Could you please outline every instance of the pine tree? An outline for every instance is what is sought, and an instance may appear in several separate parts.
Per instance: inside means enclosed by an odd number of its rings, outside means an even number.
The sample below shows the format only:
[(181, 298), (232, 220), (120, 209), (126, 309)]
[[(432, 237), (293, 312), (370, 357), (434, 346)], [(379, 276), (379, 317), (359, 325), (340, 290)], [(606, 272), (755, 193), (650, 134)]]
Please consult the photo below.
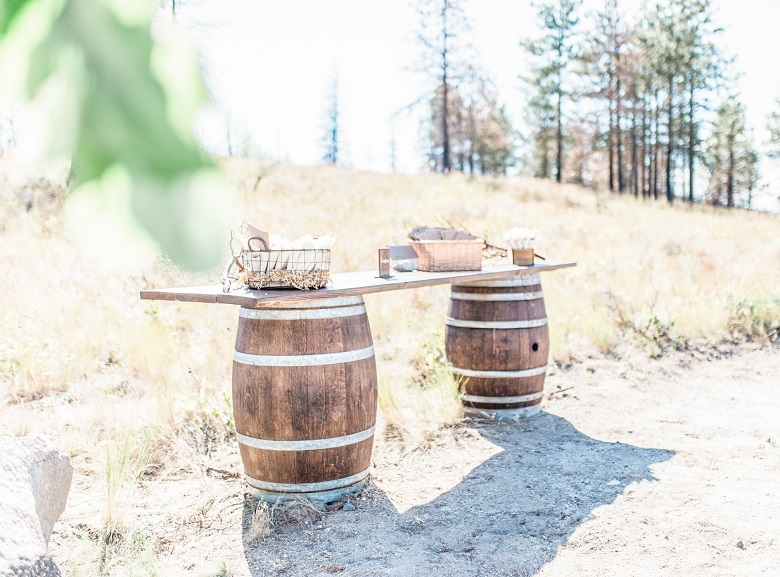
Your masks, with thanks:
[(665, 166), (665, 188), (667, 200), (671, 204), (675, 198), (673, 179), (675, 164), (676, 137), (675, 98), (677, 96), (678, 78), (681, 72), (683, 57), (680, 39), (680, 24), (677, 13), (671, 3), (664, 5), (656, 4), (655, 15), (655, 22), (659, 35), (655, 62), (656, 71), (663, 80), (666, 93), (665, 97), (666, 143)]
[(443, 173), (449, 173), (453, 168), (452, 131), (453, 121), (457, 122), (460, 118), (452, 119), (451, 114), (462, 115), (462, 111), (452, 105), (458, 91), (458, 87), (465, 68), (461, 54), (464, 42), (463, 36), (469, 29), (461, 0), (419, 0), (418, 8), (421, 24), (421, 31), (417, 38), (424, 49), (423, 71), (433, 82), (433, 96), (427, 99), (433, 112), (435, 107), (440, 116), (431, 115), (431, 121), (438, 125), (429, 131), (430, 136), (436, 135), (439, 140), (431, 141), (430, 153), (441, 158), (430, 164)]
[(339, 163), (340, 141), (340, 113), (338, 93), (338, 77), (334, 75), (328, 99), (328, 105), (326, 115), (326, 121), (322, 140), (324, 147), (323, 161), (328, 164), (335, 165)]
[(429, 104), (428, 132), (427, 139), (429, 143), (428, 160), (428, 169), (434, 172), (448, 173), (455, 169), (462, 168), (462, 156), (460, 166), (452, 160), (459, 158), (463, 145), (463, 117), (462, 110), (464, 105), (459, 91), (454, 87), (441, 84)]
[(710, 182), (707, 196), (710, 203), (718, 205), (724, 205), (730, 208), (735, 206), (740, 196), (748, 205), (759, 176), (758, 169), (758, 155), (746, 127), (744, 106), (735, 97), (731, 96), (718, 109), (714, 132), (711, 136), (706, 153), (706, 164), (710, 172)]
[(623, 108), (625, 112), (626, 121), (630, 121), (628, 132), (629, 141), (630, 167), (628, 171), (628, 187), (631, 193), (637, 198), (641, 192), (645, 197), (645, 185), (646, 169), (645, 164), (646, 152), (647, 119), (646, 108), (647, 98), (645, 90), (646, 84), (643, 75), (644, 58), (638, 50), (635, 35), (635, 29), (629, 29), (626, 38), (626, 50), (621, 59), (621, 70), (625, 95)]
[(643, 112), (642, 127), (643, 140), (642, 151), (642, 164), (645, 169), (642, 187), (643, 197), (658, 199), (659, 152), (660, 136), (660, 112), (661, 90), (659, 78), (656, 72), (656, 63), (659, 40), (657, 31), (653, 25), (651, 16), (646, 13), (635, 27), (633, 36), (635, 40), (638, 63), (638, 73), (637, 88)]
[(531, 157), (528, 163), (532, 175), (538, 178), (550, 178), (553, 162), (551, 156), (555, 148), (556, 128), (556, 122), (554, 96), (550, 83), (550, 75), (545, 66), (534, 69), (534, 75), (525, 79), (529, 89), (529, 95), (526, 102), (524, 113), (524, 121), (530, 128), (530, 141), (532, 145)]
[(585, 95), (594, 100), (600, 112), (599, 117), (608, 119), (603, 122), (605, 132), (598, 131), (599, 142), (605, 142), (608, 171), (607, 180), (609, 191), (625, 192), (629, 188), (635, 195), (639, 195), (640, 179), (644, 197), (646, 145), (648, 126), (646, 92), (651, 76), (646, 71), (646, 59), (642, 53), (636, 26), (628, 23), (619, 8), (618, 0), (604, 0), (603, 8), (593, 14), (594, 27), (583, 58), (584, 75), (589, 81)]
[(532, 92), (529, 102), (540, 112), (544, 112), (540, 119), (544, 124), (538, 124), (534, 128), (541, 138), (545, 139), (541, 144), (543, 150), (547, 145), (546, 108), (551, 104), (553, 108), (553, 114), (555, 141), (555, 177), (557, 182), (562, 182), (564, 166), (564, 114), (567, 100), (574, 97), (574, 90), (571, 84), (571, 69), (578, 56), (577, 26), (579, 22), (578, 11), (583, 0), (552, 0), (539, 5), (538, 16), (544, 33), (538, 39), (526, 41), (524, 45), (534, 61), (529, 79)]
[(675, 0), (675, 5), (678, 9), (683, 31), (682, 52), (684, 61), (682, 89), (686, 95), (685, 110), (683, 114), (686, 134), (685, 156), (687, 161), (688, 179), (688, 200), (692, 202), (695, 197), (695, 169), (700, 141), (699, 136), (701, 124), (697, 113), (701, 110), (706, 110), (706, 103), (698, 96), (714, 89), (722, 80), (723, 73), (727, 62), (713, 40), (719, 29), (715, 28), (712, 21), (712, 0)]
[[(515, 132), (508, 115), (505, 106), (500, 104), (495, 96), (491, 94), (486, 94), (479, 115), (475, 117), (474, 125), (477, 131), (473, 134), (474, 156), (480, 173), (484, 175), (505, 175), (507, 171), (515, 162), (514, 151)], [(471, 167), (473, 172), (476, 167)]]
[(773, 158), (780, 158), (780, 98), (778, 98), (776, 102), (777, 106), (777, 110), (773, 111), (769, 116), (767, 122), (767, 128), (770, 134), (769, 147), (770, 147), (769, 156)]
[[(620, 60), (625, 38), (621, 16), (618, 10), (617, 0), (605, 0), (603, 10), (594, 15), (594, 32), (583, 56), (583, 63), (585, 67), (585, 76), (591, 80), (587, 95), (598, 101), (603, 101), (607, 118), (607, 132), (600, 137), (606, 141), (608, 174), (607, 180), (610, 191), (615, 191), (615, 150), (617, 141), (618, 157), (622, 156), (620, 130)], [(618, 183), (622, 182), (622, 157), (618, 161)]]
[[(514, 148), (515, 134), (505, 109), (499, 102), (495, 89), (490, 81), (473, 72), (468, 82), (462, 82), (459, 90), (450, 87), (448, 103), (449, 110), (446, 116), (448, 120), (448, 130), (452, 160), (452, 170), (470, 174), (505, 174), (507, 170), (514, 162)], [(436, 95), (430, 102), (429, 142), (433, 144), (428, 155), (429, 168), (434, 171), (443, 172), (443, 158), (440, 147), (435, 144), (442, 142), (443, 90), (441, 86)]]

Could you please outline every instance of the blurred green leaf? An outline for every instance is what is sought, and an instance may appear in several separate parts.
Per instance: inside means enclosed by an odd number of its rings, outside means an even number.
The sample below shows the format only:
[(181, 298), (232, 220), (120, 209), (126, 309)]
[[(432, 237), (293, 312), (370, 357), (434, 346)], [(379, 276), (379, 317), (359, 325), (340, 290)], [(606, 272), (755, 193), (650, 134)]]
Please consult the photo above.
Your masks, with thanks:
[[(132, 182), (131, 206), (140, 223), (177, 262), (193, 268), (206, 268), (215, 265), (222, 251), (224, 230), (215, 207), (221, 187), (213, 162), (203, 153), (192, 135), (192, 118), (206, 96), (196, 58), (174, 44), (156, 46), (151, 39), (149, 16), (136, 6), (130, 9), (115, 0), (28, 0), (41, 8), (36, 20), (27, 17), (27, 27), (37, 32), (32, 43), (29, 34), (20, 34), (15, 46), (2, 46), (11, 55), (12, 68), (21, 68), (14, 58), (26, 50), (26, 67), (21, 72), (26, 92), (47, 114), (46, 123), (57, 130), (41, 130), (49, 154), (71, 153), (77, 186), (98, 181), (112, 167), (123, 166)], [(21, 5), (12, 13), (4, 6), (3, 17), (16, 15)]]
[(149, 172), (159, 178), (173, 180), (183, 172), (198, 170), (208, 164), (193, 139), (184, 140), (176, 132), (167, 118), (166, 97), (160, 84), (150, 69), (152, 45), (148, 27), (123, 25), (102, 3), (88, 0), (71, 0), (58, 25), (58, 34), (79, 40), (90, 79), (86, 105), (84, 109), (81, 132), (92, 135), (92, 142), (81, 141), (74, 157), (78, 159), (77, 178), (86, 180), (98, 177), (111, 164), (106, 162), (107, 158), (121, 158), (131, 171)]
[(134, 180), (133, 185), (132, 204), (134, 211), (144, 225), (166, 248), (169, 255), (182, 265), (195, 269), (205, 269), (217, 262), (223, 255), (226, 245), (226, 238), (221, 228), (204, 226), (204, 222), (219, 221), (219, 206), (214, 201), (214, 192), (221, 184), (216, 170), (203, 170), (183, 175), (173, 182), (154, 179)]
[(3, 0), (0, 4), (0, 33), (5, 34), (15, 18), (27, 4), (31, 2), (31, 0)]

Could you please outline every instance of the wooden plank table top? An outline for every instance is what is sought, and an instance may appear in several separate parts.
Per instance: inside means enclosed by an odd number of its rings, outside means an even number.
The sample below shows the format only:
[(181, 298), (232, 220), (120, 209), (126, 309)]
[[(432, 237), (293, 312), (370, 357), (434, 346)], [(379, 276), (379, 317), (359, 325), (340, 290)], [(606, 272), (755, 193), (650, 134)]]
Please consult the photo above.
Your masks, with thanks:
[(530, 266), (517, 266), (509, 264), (487, 264), (481, 271), (423, 272), (395, 273), (395, 276), (384, 278), (378, 276), (377, 271), (366, 271), (333, 274), (330, 282), (325, 288), (310, 290), (284, 289), (263, 289), (257, 290), (241, 288), (223, 292), (222, 285), (213, 285), (179, 288), (142, 290), (140, 294), (141, 299), (238, 305), (250, 308), (257, 308), (267, 305), (298, 302), (324, 298), (331, 298), (414, 288), (436, 285), (502, 279), (520, 275), (538, 273), (576, 266), (576, 262), (547, 262)]

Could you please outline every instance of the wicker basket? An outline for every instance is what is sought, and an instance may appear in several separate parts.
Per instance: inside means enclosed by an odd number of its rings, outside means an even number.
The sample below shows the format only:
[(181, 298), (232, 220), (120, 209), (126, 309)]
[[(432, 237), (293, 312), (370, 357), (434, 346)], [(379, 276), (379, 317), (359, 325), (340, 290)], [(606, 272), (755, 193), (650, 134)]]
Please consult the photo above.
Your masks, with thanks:
[[(329, 282), (330, 257), (331, 253), (330, 249), (267, 250), (245, 250), (240, 253), (239, 267), (240, 271), (235, 278), (245, 285), (253, 289), (270, 288), (296, 288), (302, 290), (321, 288)], [(253, 238), (249, 241), (259, 240), (265, 246), (265, 241), (259, 238)]]
[(485, 242), (481, 239), (474, 240), (434, 240), (410, 241), (410, 245), (414, 248), (418, 256), (418, 270), (429, 272), (464, 271), (482, 270), (482, 249)]

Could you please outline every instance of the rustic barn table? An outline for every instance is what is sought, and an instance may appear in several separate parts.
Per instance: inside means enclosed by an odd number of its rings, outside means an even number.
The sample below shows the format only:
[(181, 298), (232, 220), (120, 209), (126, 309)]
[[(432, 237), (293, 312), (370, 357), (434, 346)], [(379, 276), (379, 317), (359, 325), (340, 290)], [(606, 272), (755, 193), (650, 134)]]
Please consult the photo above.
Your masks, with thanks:
[(298, 496), (328, 502), (361, 488), (368, 473), (376, 421), (377, 377), (372, 339), (362, 294), (446, 284), (452, 284), (450, 307), (446, 323), (446, 350), (455, 374), (463, 381), (465, 411), (491, 418), (520, 418), (538, 411), (549, 354), (547, 323), (539, 273), (574, 266), (574, 262), (548, 262), (534, 266), (488, 265), (480, 271), (398, 273), (396, 277), (379, 277), (373, 272), (336, 273), (327, 287), (308, 291), (280, 289), (253, 290), (242, 289), (223, 292), (221, 285), (141, 291), (141, 299), (240, 305), (239, 322), (233, 359), (233, 401), (237, 435), (247, 482), (256, 495), (270, 501)]

